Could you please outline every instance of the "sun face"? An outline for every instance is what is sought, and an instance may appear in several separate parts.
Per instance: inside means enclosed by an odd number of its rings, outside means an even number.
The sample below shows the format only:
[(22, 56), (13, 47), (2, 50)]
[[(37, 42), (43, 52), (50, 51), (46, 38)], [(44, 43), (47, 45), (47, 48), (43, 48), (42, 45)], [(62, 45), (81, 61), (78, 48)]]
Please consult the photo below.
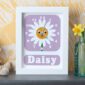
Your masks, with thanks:
[(55, 25), (51, 24), (51, 20), (50, 18), (47, 22), (44, 16), (42, 18), (42, 16), (38, 19), (40, 20), (33, 19), (32, 22), (33, 20), (33, 24), (28, 24), (29, 29), (29, 33), (28, 36), (32, 39), (30, 41), (34, 43), (35, 45), (39, 45), (39, 47), (45, 47), (46, 45), (50, 45), (53, 40), (54, 42), (54, 37), (56, 36), (55, 31), (57, 30), (53, 29), (55, 27), (53, 26)]
[(48, 30), (44, 27), (41, 27), (37, 29), (36, 34), (39, 39), (43, 39), (47, 38), (48, 34)]

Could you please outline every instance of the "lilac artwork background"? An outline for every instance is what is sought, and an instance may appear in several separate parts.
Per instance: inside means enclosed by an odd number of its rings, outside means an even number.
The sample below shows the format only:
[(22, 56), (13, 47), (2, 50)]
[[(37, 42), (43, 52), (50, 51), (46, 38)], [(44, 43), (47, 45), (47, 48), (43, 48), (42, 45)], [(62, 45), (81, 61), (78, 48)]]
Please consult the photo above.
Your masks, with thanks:
[[(61, 24), (60, 19), (58, 15), (27, 15), (28, 16), (24, 16), (24, 25), (23, 30), (24, 28), (23, 32), (24, 30), (24, 46), (26, 50), (31, 51), (40, 51), (41, 48), (39, 47), (38, 42), (34, 47), (34, 44), (31, 40), (32, 37), (30, 37), (27, 35), (26, 34), (27, 31), (29, 35), (29, 29), (31, 29), (26, 26), (29, 24), (34, 24), (32, 20), (35, 19), (36, 19), (37, 23), (40, 17), (41, 16), (43, 17), (44, 16), (46, 20), (46, 22), (50, 21), (48, 20), (51, 19), (51, 24), (52, 24), (55, 26), (52, 28), (56, 30), (55, 34), (57, 35), (54, 37), (53, 36), (54, 41), (50, 41), (51, 43), (51, 45), (45, 44), (47, 45), (43, 48), (45, 52), (46, 51), (55, 51), (59, 50), (60, 46), (60, 27), (61, 29), (60, 24), (61, 26), (60, 22)], [(29, 42), (28, 43), (28, 41), (29, 41)]]

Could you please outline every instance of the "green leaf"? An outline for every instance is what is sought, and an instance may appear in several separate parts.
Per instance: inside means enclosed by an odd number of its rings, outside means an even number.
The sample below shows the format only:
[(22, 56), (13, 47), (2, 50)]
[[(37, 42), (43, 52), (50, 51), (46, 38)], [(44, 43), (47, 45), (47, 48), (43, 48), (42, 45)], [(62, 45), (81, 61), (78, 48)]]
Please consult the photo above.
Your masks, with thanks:
[(41, 45), (42, 49), (43, 47), (43, 42)]

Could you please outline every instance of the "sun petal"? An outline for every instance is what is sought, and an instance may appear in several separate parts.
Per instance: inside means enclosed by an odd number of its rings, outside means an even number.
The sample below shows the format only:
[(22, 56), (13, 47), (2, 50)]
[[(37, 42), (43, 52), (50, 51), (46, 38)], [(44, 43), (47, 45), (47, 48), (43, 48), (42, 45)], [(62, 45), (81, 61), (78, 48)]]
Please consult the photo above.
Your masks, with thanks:
[(54, 26), (55, 25), (50, 25), (49, 24), (48, 29), (52, 29)]
[(31, 25), (26, 25), (26, 27), (31, 27), (33, 29), (37, 28), (35, 26), (30, 24)]
[(37, 44), (38, 42), (37, 38), (34, 42), (34, 44)]
[(49, 32), (48, 36), (53, 37), (55, 37), (57, 35), (53, 33), (55, 32), (53, 32), (49, 31)]
[(46, 22), (45, 17), (42, 18), (44, 19), (40, 18), (39, 21), (39, 25), (40, 27), (44, 27)]
[(31, 35), (36, 36), (36, 31), (34, 30), (29, 30), (30, 37)]
[(45, 26), (46, 20), (44, 16), (43, 18), (42, 25)]
[(49, 30), (52, 32), (56, 32), (56, 30)]
[(37, 39), (33, 38), (32, 37), (31, 41), (35, 41)]
[(52, 37), (48, 36), (48, 38), (50, 41), (54, 41)]
[(42, 26), (42, 22), (40, 17), (39, 22), (39, 26), (41, 27)]
[(27, 35), (30, 37), (35, 36), (33, 35), (35, 34), (31, 33)]
[(34, 32), (34, 30), (29, 30), (29, 32)]
[(50, 41), (48, 39), (44, 40), (46, 41), (46, 43), (50, 45)]
[(51, 23), (50, 19), (45, 26), (47, 29), (50, 25)]
[(51, 32), (51, 36), (55, 37), (57, 35), (52, 33)]
[(40, 26), (38, 24), (35, 20), (34, 24), (36, 27), (37, 28)]

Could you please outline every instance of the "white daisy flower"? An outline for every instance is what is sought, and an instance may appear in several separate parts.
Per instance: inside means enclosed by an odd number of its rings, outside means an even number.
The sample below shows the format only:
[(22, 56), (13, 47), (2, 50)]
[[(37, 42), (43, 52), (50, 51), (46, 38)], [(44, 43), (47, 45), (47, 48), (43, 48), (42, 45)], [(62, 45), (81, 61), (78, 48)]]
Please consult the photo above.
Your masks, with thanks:
[(48, 22), (47, 23), (45, 17), (43, 17), (41, 16), (38, 21), (34, 21), (33, 23), (35, 24), (30, 24), (26, 26), (29, 27), (29, 32), (28, 36), (31, 37), (31, 41), (34, 42), (35, 46), (37, 44), (41, 47), (45, 47), (47, 43), (49, 45), (52, 43), (50, 42), (55, 40), (52, 38), (56, 36), (55, 31), (57, 31), (53, 29), (54, 25), (52, 23), (51, 25), (51, 20), (50, 18)]

